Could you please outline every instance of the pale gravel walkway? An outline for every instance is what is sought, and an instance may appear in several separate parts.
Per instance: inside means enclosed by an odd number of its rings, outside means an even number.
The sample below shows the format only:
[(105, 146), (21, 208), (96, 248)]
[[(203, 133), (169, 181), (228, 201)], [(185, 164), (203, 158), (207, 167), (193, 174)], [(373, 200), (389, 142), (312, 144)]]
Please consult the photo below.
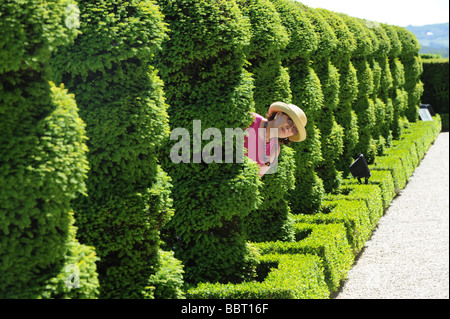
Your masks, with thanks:
[(403, 190), (400, 195), (395, 198), (379, 222), (378, 226), (354, 265), (348, 274), (347, 279), (335, 299), (449, 299), (449, 132), (440, 133), (435, 143), (431, 147)]

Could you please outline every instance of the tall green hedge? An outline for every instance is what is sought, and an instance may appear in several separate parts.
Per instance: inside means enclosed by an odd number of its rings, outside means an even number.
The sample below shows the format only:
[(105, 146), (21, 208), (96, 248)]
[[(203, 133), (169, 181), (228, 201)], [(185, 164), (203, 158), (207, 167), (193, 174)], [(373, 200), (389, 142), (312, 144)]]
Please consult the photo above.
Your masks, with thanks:
[(356, 40), (341, 16), (339, 14), (323, 9), (316, 9), (323, 18), (331, 27), (337, 40), (336, 46), (329, 54), (331, 58), (331, 63), (337, 68), (339, 75), (339, 94), (337, 98), (337, 104), (333, 113), (337, 122), (343, 129), (343, 146), (342, 155), (336, 159), (336, 166), (338, 171), (342, 171), (346, 176), (349, 172), (348, 167), (355, 152), (354, 149), (359, 140), (359, 136), (357, 122), (357, 116), (352, 107), (353, 103), (358, 93), (358, 86), (356, 70), (351, 61), (351, 57), (356, 47)]
[(433, 59), (423, 59), (423, 72), (421, 76), (421, 80), (424, 84), (424, 91), (420, 101), (425, 104), (430, 104), (434, 111), (442, 116), (442, 128), (445, 132), (449, 130), (449, 116), (448, 118), (449, 110), (449, 59), (435, 58)]
[(271, 0), (281, 18), (281, 22), (288, 32), (289, 38), (288, 44), (282, 53), (284, 67), (288, 68), (291, 81), (290, 85), (292, 93), (292, 103), (300, 107), (307, 114), (308, 122), (306, 127), (307, 139), (300, 143), (293, 143), (292, 147), (295, 152), (294, 158), (296, 167), (294, 172), (295, 188), (289, 191), (289, 204), (293, 213), (313, 211), (319, 207), (324, 193), (323, 183), (315, 170), (321, 161), (322, 157), (320, 133), (317, 127), (316, 118), (323, 105), (323, 95), (319, 79), (310, 64), (310, 56), (317, 50), (319, 43), (318, 37), (307, 15), (296, 2), (286, 0)]
[(424, 92), (421, 99), (422, 103), (431, 104), (431, 105), (436, 113), (445, 114), (449, 113), (449, 59), (439, 59), (423, 59), (423, 72), (421, 76), (421, 79), (424, 84)]
[(238, 0), (237, 2), (243, 14), (249, 17), (251, 33), (252, 31), (247, 57), (248, 65), (247, 70), (253, 75), (254, 81), (254, 90), (253, 98), (255, 102), (255, 109), (257, 113), (265, 116), (272, 101), (284, 101), (289, 104), (291, 97), (290, 80), (288, 70), (282, 64), (282, 53), (289, 41), (289, 36), (287, 31), (281, 22), (281, 17), (270, 0)]
[(383, 155), (385, 148), (391, 146), (392, 142), (392, 132), (390, 128), (393, 118), (393, 110), (392, 101), (388, 98), (388, 93), (392, 86), (392, 76), (389, 67), (387, 55), (391, 49), (390, 41), (387, 34), (381, 24), (377, 23), (372, 23), (365, 21), (365, 22), (369, 29), (372, 40), (376, 45), (369, 61), (370, 65), (374, 72), (374, 89), (372, 93), (372, 100), (374, 101), (375, 113), (375, 125), (372, 134), (376, 147), (376, 155)]
[(383, 24), (382, 26), (384, 29), (391, 43), (391, 49), (388, 54), (389, 65), (392, 77), (392, 88), (388, 90), (388, 96), (392, 102), (393, 112), (392, 110), (393, 115), (391, 127), (392, 133), (394, 139), (399, 139), (402, 133), (402, 129), (404, 121), (404, 113), (407, 107), (407, 93), (404, 88), (405, 80), (404, 66), (400, 60), (399, 56), (402, 51), (402, 42), (400, 41), (396, 26)]
[(351, 60), (357, 72), (358, 88), (358, 93), (352, 105), (358, 119), (358, 130), (359, 135), (358, 142), (355, 147), (356, 153), (363, 153), (369, 162), (373, 161), (376, 154), (376, 148), (372, 133), (376, 123), (374, 102), (372, 98), (372, 94), (374, 90), (374, 72), (371, 67), (369, 61), (374, 51), (374, 43), (370, 35), (369, 28), (362, 22), (354, 18), (342, 14), (342, 17), (356, 41), (356, 47), (352, 54)]
[(320, 177), (323, 181), (325, 192), (334, 192), (339, 188), (341, 181), (341, 175), (337, 167), (339, 160), (343, 153), (344, 143), (344, 129), (336, 120), (335, 112), (339, 104), (340, 82), (340, 75), (338, 70), (331, 60), (331, 53), (336, 51), (338, 40), (332, 28), (326, 19), (317, 11), (302, 6), (302, 9), (306, 14), (314, 26), (315, 32), (319, 41), (317, 50), (314, 54), (314, 58), (312, 66), (320, 81), (323, 94), (323, 107), (317, 118), (317, 125), (321, 135), (322, 161), (318, 163), (317, 172)]
[[(166, 147), (164, 166), (172, 178), (175, 215), (167, 226), (167, 241), (184, 264), (187, 282), (212, 281), (240, 281), (254, 271), (257, 261), (253, 250), (248, 246), (241, 221), (260, 204), (258, 166), (244, 158), (243, 163), (224, 163), (224, 158), (208, 164), (204, 158), (217, 148), (208, 148), (209, 143), (218, 143), (220, 148), (224, 145), (225, 129), (246, 128), (253, 122), (251, 113), (255, 109), (252, 95), (253, 81), (249, 73), (244, 69), (246, 54), (251, 37), (249, 20), (243, 16), (235, 1), (205, 1), (183, 0), (178, 1), (160, 0), (159, 4), (169, 26), (169, 39), (163, 43), (163, 50), (157, 58), (161, 76), (164, 81), (172, 132), (181, 130), (188, 134), (174, 134)], [(179, 138), (188, 135), (189, 139), (186, 162), (174, 163), (169, 153), (177, 143), (185, 143)], [(214, 129), (214, 135), (205, 134), (206, 129)], [(236, 145), (243, 145), (234, 141), (234, 155), (238, 150)], [(203, 149), (203, 159), (199, 157)]]
[(422, 61), (419, 54), (420, 46), (419, 42), (412, 32), (404, 28), (396, 27), (399, 38), (402, 44), (402, 50), (399, 57), (404, 66), (405, 76), (405, 83), (404, 88), (408, 95), (407, 105), (404, 114), (409, 122), (414, 122), (418, 120), (418, 110), (421, 96), (423, 92), (423, 84), (420, 80), (420, 76), (423, 71)]
[[(290, 87), (290, 79), (288, 71), (282, 64), (282, 53), (288, 43), (289, 39), (287, 31), (281, 22), (281, 18), (274, 6), (269, 0), (242, 0), (237, 2), (243, 14), (249, 17), (252, 34), (248, 51), (247, 60), (249, 64), (247, 68), (254, 78), (253, 98), (255, 102), (255, 112), (265, 117), (270, 105), (276, 101), (291, 102), (292, 95)], [(289, 146), (281, 145), (281, 151), (276, 168), (272, 168), (262, 179), (263, 184), (260, 189), (262, 200), (262, 205), (243, 220), (247, 239), (253, 241), (280, 240), (293, 241), (294, 233), (289, 205), (286, 197), (288, 190), (295, 188), (294, 170), (295, 172), (294, 151)]]
[(49, 57), (55, 47), (70, 44), (79, 31), (66, 21), (77, 14), (72, 1), (36, 1), (2, 1), (0, 7), (0, 188), (0, 298), (92, 298), (98, 295), (98, 281), (95, 262), (97, 258), (93, 248), (80, 244), (76, 238), (76, 229), (73, 225), (71, 201), (85, 196), (87, 190), (85, 181), (88, 170), (85, 125), (78, 115), (74, 96), (67, 93), (63, 86), (57, 86), (50, 81)]
[[(82, 34), (72, 46), (59, 50), (52, 61), (56, 68), (55, 77), (62, 80), (75, 95), (80, 109), (80, 114), (87, 126), (90, 169), (87, 181), (87, 192), (89, 196), (74, 203), (76, 222), (81, 240), (96, 247), (100, 259), (98, 264), (101, 298), (154, 298), (162, 297), (157, 285), (161, 284), (159, 268), (172, 257), (160, 252), (160, 230), (173, 214), (170, 192), (170, 179), (159, 165), (157, 156), (162, 143), (170, 135), (162, 82), (152, 64), (154, 54), (158, 51), (167, 31), (166, 25), (156, 3), (152, 1), (131, 2), (98, 0), (94, 1), (79, 1)], [(180, 281), (173, 280), (170, 287), (174, 295), (179, 295)], [(176, 261), (172, 260), (174, 267), (178, 267)], [(181, 275), (181, 271), (176, 271), (177, 276)]]

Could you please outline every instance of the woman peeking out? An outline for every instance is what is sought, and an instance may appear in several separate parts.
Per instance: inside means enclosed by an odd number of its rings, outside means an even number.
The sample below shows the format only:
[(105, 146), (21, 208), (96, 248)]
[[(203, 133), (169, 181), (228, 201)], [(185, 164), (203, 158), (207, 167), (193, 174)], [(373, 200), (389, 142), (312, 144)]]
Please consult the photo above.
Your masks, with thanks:
[(288, 145), (291, 142), (300, 142), (306, 139), (306, 134), (305, 127), (307, 123), (307, 119), (305, 114), (298, 106), (291, 104), (287, 104), (283, 102), (275, 102), (269, 108), (268, 113), (265, 118), (259, 114), (253, 113), (254, 121), (251, 126), (247, 129), (248, 135), (244, 137), (244, 145), (247, 150), (245, 155), (259, 164), (259, 176), (266, 174), (271, 174), (276, 172), (277, 165), (280, 152), (280, 143)]

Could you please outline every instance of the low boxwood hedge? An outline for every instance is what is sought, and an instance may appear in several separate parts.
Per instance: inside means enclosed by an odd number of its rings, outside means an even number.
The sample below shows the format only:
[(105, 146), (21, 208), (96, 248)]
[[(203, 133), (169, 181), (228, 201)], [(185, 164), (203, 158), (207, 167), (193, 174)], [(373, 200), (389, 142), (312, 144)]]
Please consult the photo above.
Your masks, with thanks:
[[(369, 180), (368, 179), (368, 184), (375, 184), (380, 188), (383, 208), (387, 208), (392, 200), (396, 195), (394, 181), (391, 171), (387, 170), (377, 170), (371, 169), (371, 176)], [(357, 178), (349, 178), (343, 182), (344, 187), (346, 185), (358, 184)]]
[(358, 253), (364, 245), (365, 241), (369, 238), (371, 229), (371, 222), (369, 216), (369, 210), (365, 202), (361, 200), (333, 199), (335, 200), (324, 200), (322, 208), (324, 212), (312, 215), (303, 214), (294, 216), (297, 223), (328, 224), (343, 224), (346, 229), (347, 239), (354, 253)]
[(271, 267), (269, 273), (262, 282), (254, 281), (237, 284), (201, 283), (195, 288), (188, 290), (187, 294), (187, 298), (217, 299), (321, 299), (328, 298), (329, 294), (328, 288), (325, 282), (324, 274), (320, 257), (312, 255), (294, 254), (268, 254), (260, 257), (260, 269)]
[(319, 256), (323, 262), (324, 273), (326, 282), (330, 291), (336, 291), (342, 279), (344, 279), (353, 262), (354, 258), (351, 248), (348, 242), (344, 225), (340, 224), (324, 224), (320, 225), (303, 223), (298, 223), (294, 226), (298, 242), (267, 242), (255, 244), (260, 249), (260, 253), (265, 254), (275, 253), (282, 254), (310, 254)]
[(368, 184), (348, 184), (341, 187), (341, 195), (334, 195), (330, 194), (326, 196), (326, 199), (330, 201), (335, 201), (340, 199), (349, 200), (361, 200), (365, 202), (369, 211), (369, 216), (371, 227), (374, 227), (383, 213), (383, 196), (380, 188), (378, 185)]

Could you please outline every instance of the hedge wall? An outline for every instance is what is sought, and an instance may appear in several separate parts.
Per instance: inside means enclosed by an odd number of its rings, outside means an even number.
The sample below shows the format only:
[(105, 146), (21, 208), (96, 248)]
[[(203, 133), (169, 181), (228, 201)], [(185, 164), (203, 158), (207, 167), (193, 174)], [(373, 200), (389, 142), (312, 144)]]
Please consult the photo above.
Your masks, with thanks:
[[(187, 163), (173, 163), (170, 151), (175, 143), (167, 144), (163, 164), (173, 180), (172, 196), (174, 200), (175, 215), (167, 227), (167, 242), (184, 264), (187, 282), (207, 281), (236, 282), (252, 274), (257, 264), (254, 252), (247, 244), (241, 221), (260, 204), (258, 168), (245, 158), (243, 163), (223, 163), (221, 159), (208, 164), (200, 159), (218, 150), (212, 147), (206, 154), (207, 146), (202, 147), (201, 142), (212, 139), (222, 147), (225, 137), (225, 128), (246, 128), (251, 124), (254, 105), (252, 92), (253, 80), (244, 67), (247, 49), (251, 39), (250, 22), (244, 17), (235, 1), (203, 1), (185, 0), (179, 1), (159, 0), (159, 4), (170, 29), (169, 37), (157, 59), (169, 106), (170, 126), (173, 132), (179, 127), (188, 137), (189, 142), (185, 144), (188, 149)], [(173, 134), (170, 139), (184, 144), (182, 135)], [(214, 128), (214, 134), (204, 134), (204, 129)]]
[(152, 1), (131, 2), (98, 0), (94, 1), (78, 1), (81, 16), (80, 35), (72, 45), (59, 50), (52, 60), (55, 70), (55, 78), (62, 81), (75, 93), (81, 116), (87, 124), (90, 170), (87, 181), (87, 191), (90, 196), (74, 202), (76, 224), (79, 228), (79, 236), (82, 241), (96, 247), (100, 259), (98, 263), (100, 286), (100, 298), (154, 298), (180, 295), (181, 268), (174, 272), (174, 278), (165, 290), (160, 288), (162, 272), (159, 267), (172, 263), (175, 270), (180, 267), (179, 263), (169, 254), (160, 251), (160, 230), (173, 214), (170, 179), (158, 164), (157, 155), (162, 144), (169, 134), (168, 119), (162, 84), (152, 63), (155, 52), (160, 49), (161, 42), (166, 36), (167, 29), (157, 5)]
[(3, 1), (0, 6), (0, 208), (0, 298), (95, 298), (98, 294), (98, 281), (95, 262), (97, 258), (94, 248), (80, 244), (76, 238), (76, 229), (73, 225), (71, 201), (87, 194), (85, 181), (88, 170), (85, 124), (79, 117), (73, 94), (68, 94), (63, 85), (57, 86), (50, 81), (49, 58), (55, 47), (70, 44), (79, 32), (64, 22), (74, 12), (66, 9), (74, 4), (70, 1), (41, 1), (21, 2)]
[(442, 122), (443, 130), (449, 131), (449, 116), (448, 118), (449, 110), (449, 60), (440, 58), (433, 58), (429, 59), (423, 59), (423, 72), (421, 76), (421, 80), (424, 84), (424, 91), (420, 101), (425, 104), (430, 104), (434, 111), (442, 116)]
[(290, 85), (292, 93), (292, 103), (301, 107), (307, 115), (309, 123), (306, 127), (307, 139), (301, 143), (293, 143), (291, 146), (295, 152), (294, 158), (296, 167), (294, 171), (295, 187), (288, 191), (289, 204), (293, 213), (315, 211), (320, 205), (324, 192), (323, 182), (318, 175), (315, 169), (322, 160), (322, 152), (319, 131), (317, 127), (316, 119), (323, 104), (323, 95), (319, 79), (311, 66), (309, 57), (317, 50), (319, 42), (318, 36), (306, 14), (300, 7), (297, 2), (286, 0), (274, 0), (273, 3), (281, 18), (281, 22), (288, 32), (289, 41), (282, 53), (282, 64), (288, 68), (290, 76)]
[[(255, 112), (263, 116), (267, 114), (270, 103), (267, 101), (283, 101), (290, 103), (292, 96), (288, 69), (282, 66), (282, 54), (288, 43), (289, 37), (286, 28), (282, 25), (280, 16), (272, 3), (268, 0), (246, 0), (237, 2), (243, 14), (249, 17), (252, 33), (247, 57), (248, 65), (246, 69), (253, 75), (254, 81), (253, 98), (255, 102)], [(281, 144), (281, 153), (279, 157), (277, 166), (268, 173), (262, 181), (260, 192), (262, 200), (262, 205), (243, 220), (244, 229), (248, 240), (257, 241), (278, 240), (292, 241), (294, 237), (293, 225), (290, 221), (291, 215), (290, 208), (285, 194), (295, 186), (294, 173), (295, 169), (294, 152), (291, 147)]]
[(338, 88), (337, 105), (333, 112), (337, 123), (343, 130), (343, 145), (342, 154), (336, 160), (337, 171), (342, 171), (344, 176), (349, 173), (348, 164), (352, 159), (356, 151), (354, 149), (359, 139), (357, 120), (357, 116), (352, 107), (352, 103), (357, 98), (358, 90), (357, 73), (351, 61), (352, 52), (356, 50), (356, 42), (354, 37), (347, 25), (339, 14), (323, 9), (317, 9), (321, 16), (331, 27), (337, 40), (336, 47), (330, 52), (331, 62), (337, 69), (339, 82)]

